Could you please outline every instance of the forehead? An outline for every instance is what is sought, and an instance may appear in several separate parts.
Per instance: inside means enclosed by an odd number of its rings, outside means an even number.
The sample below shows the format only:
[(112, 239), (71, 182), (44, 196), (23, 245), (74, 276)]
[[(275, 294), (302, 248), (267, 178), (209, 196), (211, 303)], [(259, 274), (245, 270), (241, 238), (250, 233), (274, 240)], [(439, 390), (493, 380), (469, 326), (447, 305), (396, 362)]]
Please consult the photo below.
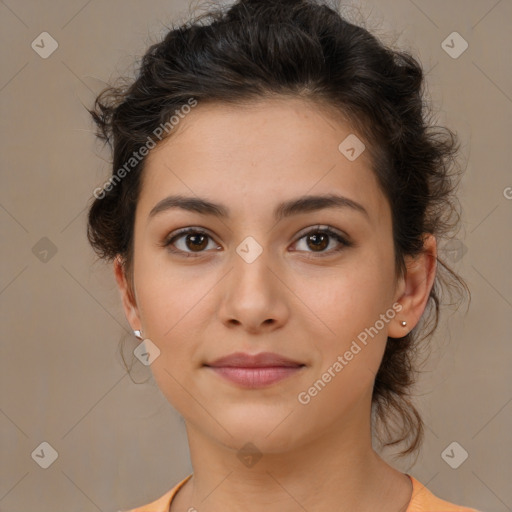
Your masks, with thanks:
[(349, 160), (339, 147), (346, 140), (361, 140), (345, 120), (312, 102), (294, 98), (262, 100), (242, 105), (229, 105), (217, 103), (199, 104), (181, 119), (168, 137), (152, 150), (146, 159), (141, 199), (146, 210), (171, 192), (212, 198), (221, 203), (247, 208), (263, 208), (271, 202), (307, 194), (323, 194), (336, 192), (364, 204), (365, 208), (376, 218), (387, 215), (387, 204), (371, 167), (370, 155), (366, 149), (354, 160)]

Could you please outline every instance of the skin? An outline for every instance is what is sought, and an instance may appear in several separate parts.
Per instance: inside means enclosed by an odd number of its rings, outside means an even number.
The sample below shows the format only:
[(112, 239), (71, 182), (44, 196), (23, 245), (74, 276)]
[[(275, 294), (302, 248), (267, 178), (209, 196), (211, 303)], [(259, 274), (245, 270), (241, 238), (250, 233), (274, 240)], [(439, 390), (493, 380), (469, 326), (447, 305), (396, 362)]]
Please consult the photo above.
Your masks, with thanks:
[[(349, 125), (301, 99), (270, 99), (235, 108), (217, 104), (197, 105), (179, 124), (176, 131), (149, 154), (135, 219), (134, 234), (133, 286), (119, 259), (113, 264), (127, 319), (133, 329), (140, 329), (161, 351), (150, 367), (163, 394), (185, 420), (194, 474), (172, 502), (171, 511), (223, 512), (227, 510), (264, 511), (404, 511), (411, 498), (412, 486), (408, 477), (387, 464), (372, 448), (370, 421), (372, 387), (388, 337), (401, 337), (416, 325), (424, 311), (435, 275), (436, 245), (434, 236), (426, 236), (424, 253), (414, 259), (407, 258), (407, 275), (398, 279), (395, 271), (390, 207), (371, 169), (368, 150), (350, 162), (337, 147), (353, 131)], [(243, 390), (202, 365), (234, 352), (276, 352), (306, 365), (300, 372), (265, 389)], [(298, 402), (298, 393), (309, 389), (365, 329), (373, 324), (397, 302), (402, 308), (306, 406)], [(328, 208), (294, 215), (275, 222), (272, 215), (277, 203), (305, 195), (339, 193), (363, 205), (369, 216), (350, 208)], [(149, 213), (158, 202), (172, 194), (199, 197), (227, 206), (231, 215), (224, 219), (176, 208), (163, 211), (150, 218)], [(188, 258), (171, 252), (162, 244), (171, 233), (188, 226), (203, 228), (211, 235), (200, 249), (184, 235), (173, 246), (193, 256)], [(335, 253), (340, 244), (330, 236), (319, 252), (305, 234), (318, 232), (317, 226), (329, 225), (354, 243)], [(249, 264), (235, 250), (248, 235), (254, 238), (264, 251)], [(250, 441), (263, 456), (250, 468), (237, 457), (238, 450)]]

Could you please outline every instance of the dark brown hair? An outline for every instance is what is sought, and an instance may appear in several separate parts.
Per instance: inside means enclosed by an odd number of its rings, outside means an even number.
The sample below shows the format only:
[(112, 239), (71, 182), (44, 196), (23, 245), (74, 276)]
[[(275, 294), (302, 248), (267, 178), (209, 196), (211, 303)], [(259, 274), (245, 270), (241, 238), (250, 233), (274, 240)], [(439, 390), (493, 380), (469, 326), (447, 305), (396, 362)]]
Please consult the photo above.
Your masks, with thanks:
[[(134, 218), (145, 158), (138, 161), (114, 183), (113, 177), (150, 138), (192, 98), (199, 103), (211, 102), (237, 104), (274, 97), (299, 97), (312, 102), (349, 122), (368, 149), (378, 182), (391, 207), (397, 276), (404, 274), (404, 255), (418, 255), (423, 249), (423, 234), (432, 232), (438, 240), (446, 239), (459, 224), (458, 202), (455, 195), (460, 169), (456, 160), (459, 144), (453, 132), (434, 123), (431, 108), (424, 98), (425, 77), (420, 63), (407, 52), (390, 49), (364, 28), (347, 21), (336, 8), (320, 0), (241, 0), (229, 6), (218, 7), (170, 30), (162, 41), (150, 46), (142, 58), (136, 78), (123, 85), (109, 87), (100, 94), (90, 112), (98, 128), (98, 136), (110, 146), (113, 155), (111, 183), (93, 201), (89, 211), (88, 238), (98, 255), (108, 260), (120, 255), (127, 275), (131, 275)], [(401, 455), (415, 452), (420, 447), (423, 436), (423, 421), (410, 399), (417, 372), (416, 357), (420, 341), (430, 336), (438, 324), (441, 292), (469, 292), (463, 280), (438, 257), (438, 269), (425, 312), (420, 323), (403, 338), (388, 340), (383, 359), (375, 380), (372, 404), (372, 418), (380, 424), (379, 435), (387, 440), (384, 446), (406, 443)]]

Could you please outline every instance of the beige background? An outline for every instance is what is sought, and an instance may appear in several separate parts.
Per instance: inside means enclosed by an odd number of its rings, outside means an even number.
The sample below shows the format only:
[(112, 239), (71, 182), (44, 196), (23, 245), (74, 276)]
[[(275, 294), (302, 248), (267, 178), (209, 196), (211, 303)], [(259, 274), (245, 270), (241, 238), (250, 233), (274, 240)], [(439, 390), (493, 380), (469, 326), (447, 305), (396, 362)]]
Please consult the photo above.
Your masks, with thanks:
[[(190, 6), (185, 0), (52, 0), (6, 0), (0, 2), (1, 36), (1, 169), (0, 216), (2, 236), (0, 398), (0, 512), (75, 512), (114, 511), (154, 500), (191, 471), (183, 422), (150, 379), (136, 386), (125, 372), (118, 354), (118, 341), (131, 333), (123, 315), (110, 268), (96, 260), (85, 238), (86, 208), (95, 187), (102, 184), (108, 171), (107, 155), (93, 139), (91, 122), (85, 109), (110, 78), (132, 71), (134, 58), (163, 33), (166, 23), (187, 17)], [(510, 0), (375, 0), (352, 4), (351, 19), (369, 16), (367, 27), (419, 56), (429, 73), (429, 90), (440, 116), (461, 137), (467, 168), (460, 195), (465, 214), (458, 249), (449, 255), (473, 291), (471, 308), (445, 314), (433, 342), (434, 350), (419, 390), (418, 402), (429, 428), (420, 459), (395, 463), (444, 498), (491, 512), (512, 511), (511, 463), (512, 445), (511, 319), (512, 315), (511, 245), (512, 195), (511, 151), (512, 115), (512, 76), (510, 67), (512, 4)], [(440, 454), (455, 440), (470, 454), (458, 469), (451, 469)], [(457, 60), (449, 56), (440, 45), (455, 30), (470, 44)], [(58, 42), (58, 49), (44, 60), (30, 46), (44, 30)], [(42, 469), (31, 455), (45, 441), (59, 454), (49, 469)], [(134, 369), (137, 382), (150, 378), (150, 371), (137, 361)]]

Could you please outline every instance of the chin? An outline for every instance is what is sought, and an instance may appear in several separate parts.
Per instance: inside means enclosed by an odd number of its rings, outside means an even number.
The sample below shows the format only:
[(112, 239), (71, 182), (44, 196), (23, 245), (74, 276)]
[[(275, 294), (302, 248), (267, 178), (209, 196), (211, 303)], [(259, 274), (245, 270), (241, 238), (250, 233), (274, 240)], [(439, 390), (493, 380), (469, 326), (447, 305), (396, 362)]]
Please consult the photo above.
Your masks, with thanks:
[(301, 423), (291, 419), (293, 414), (287, 417), (291, 411), (277, 413), (273, 410), (261, 411), (256, 415), (253, 411), (240, 412), (233, 415), (226, 414), (219, 420), (232, 436), (223, 437), (224, 444), (228, 444), (232, 448), (238, 450), (248, 443), (252, 443), (260, 452), (278, 454), (288, 451), (301, 442), (308, 433), (299, 431), (298, 427)]

